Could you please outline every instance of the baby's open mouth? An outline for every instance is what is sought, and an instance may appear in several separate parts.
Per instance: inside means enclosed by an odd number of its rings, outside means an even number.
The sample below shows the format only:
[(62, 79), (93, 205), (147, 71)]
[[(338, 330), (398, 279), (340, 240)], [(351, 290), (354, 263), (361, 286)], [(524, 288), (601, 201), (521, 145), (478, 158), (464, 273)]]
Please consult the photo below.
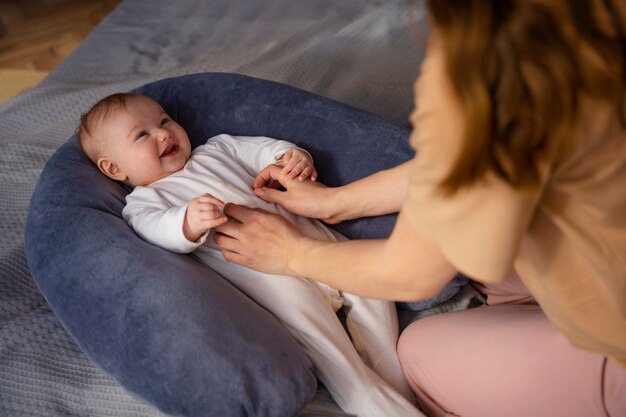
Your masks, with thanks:
[(166, 147), (161, 155), (161, 157), (165, 157), (170, 156), (177, 153), (179, 149), (178, 145), (174, 144), (171, 144)]

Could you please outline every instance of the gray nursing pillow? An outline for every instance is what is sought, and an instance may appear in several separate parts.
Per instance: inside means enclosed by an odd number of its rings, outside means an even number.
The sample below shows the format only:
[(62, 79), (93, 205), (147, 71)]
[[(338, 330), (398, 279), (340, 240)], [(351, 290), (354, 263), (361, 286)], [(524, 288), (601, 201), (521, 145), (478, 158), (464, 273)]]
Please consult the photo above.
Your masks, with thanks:
[[(258, 415), (279, 417), (293, 415), (310, 401), (317, 387), (312, 364), (283, 326), (272, 316), (207, 267), (186, 255), (175, 254), (143, 242), (120, 217), (128, 188), (105, 177), (83, 154), (73, 136), (47, 161), (31, 200), (25, 235), (26, 254), (33, 277), (61, 324), (72, 335), (86, 355), (130, 392), (169, 414), (189, 416), (237, 416)], [(369, 113), (281, 84), (235, 74), (207, 73), (167, 79), (149, 84), (135, 90), (156, 99), (187, 131), (194, 147), (220, 133), (267, 136), (292, 141), (312, 153), (321, 183), (339, 185), (406, 161), (414, 155), (407, 142), (408, 131)], [(395, 219), (394, 215), (346, 222), (335, 227), (349, 238), (375, 238), (389, 235)]]

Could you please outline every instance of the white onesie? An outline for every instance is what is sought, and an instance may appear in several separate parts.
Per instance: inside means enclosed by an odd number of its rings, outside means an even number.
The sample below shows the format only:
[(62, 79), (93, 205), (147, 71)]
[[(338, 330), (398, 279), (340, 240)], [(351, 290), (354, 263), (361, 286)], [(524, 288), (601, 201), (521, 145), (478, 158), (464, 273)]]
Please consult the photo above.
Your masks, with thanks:
[[(396, 353), (398, 326), (394, 303), (368, 299), (340, 292), (326, 285), (298, 277), (273, 276), (225, 261), (210, 232), (196, 242), (187, 241), (183, 233), (183, 223), (187, 206), (192, 198), (208, 193), (223, 201), (266, 210), (280, 215), (292, 223), (303, 233), (315, 239), (335, 241), (346, 239), (318, 221), (295, 215), (278, 205), (266, 202), (253, 194), (252, 186), (255, 176), (264, 168), (280, 159), (287, 150), (297, 148), (291, 143), (265, 137), (236, 137), (223, 134), (212, 138), (194, 150), (183, 169), (144, 187), (138, 186), (127, 196), (123, 216), (140, 237), (149, 242), (174, 252), (185, 253), (193, 252), (195, 256), (280, 319), (303, 346), (316, 367), (317, 375), (343, 410), (363, 417), (422, 416), (413, 405), (413, 395), (403, 376)], [(351, 341), (335, 313), (340, 308), (344, 309)]]

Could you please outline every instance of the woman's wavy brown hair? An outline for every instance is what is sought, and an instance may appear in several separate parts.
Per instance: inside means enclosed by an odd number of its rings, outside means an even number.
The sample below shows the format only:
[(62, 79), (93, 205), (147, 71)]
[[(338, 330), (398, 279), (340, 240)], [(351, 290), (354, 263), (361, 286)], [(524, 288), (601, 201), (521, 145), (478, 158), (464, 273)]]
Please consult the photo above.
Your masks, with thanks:
[(621, 123), (625, 126), (626, 63), (625, 6), (622, 0), (427, 0), (427, 10), (434, 28), (441, 37), (447, 61), (447, 72), (465, 114), (467, 123), (462, 151), (454, 167), (442, 184), (443, 190), (451, 193), (482, 178), (487, 171), (492, 170), (515, 188), (532, 187), (539, 185), (538, 161), (545, 158), (552, 161), (567, 148), (568, 140), (579, 114), (581, 97), (585, 96), (612, 104)]

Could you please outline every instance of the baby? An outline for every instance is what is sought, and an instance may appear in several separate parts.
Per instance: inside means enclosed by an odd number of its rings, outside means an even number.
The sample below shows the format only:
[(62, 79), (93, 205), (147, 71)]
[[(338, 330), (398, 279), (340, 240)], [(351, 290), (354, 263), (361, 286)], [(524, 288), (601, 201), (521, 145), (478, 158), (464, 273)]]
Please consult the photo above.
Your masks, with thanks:
[[(398, 332), (396, 311), (394, 303), (357, 297), (299, 277), (274, 277), (226, 261), (212, 239), (212, 229), (228, 221), (222, 210), (226, 202), (261, 208), (282, 215), (310, 237), (333, 241), (344, 238), (318, 221), (294, 215), (281, 207), (256, 198), (251, 187), (262, 185), (263, 171), (271, 164), (278, 165), (293, 178), (315, 180), (317, 175), (309, 154), (291, 143), (263, 137), (235, 137), (225, 134), (218, 135), (192, 151), (189, 139), (184, 129), (167, 115), (159, 104), (146, 96), (122, 93), (103, 98), (81, 118), (79, 138), (82, 149), (106, 176), (134, 187), (133, 192), (127, 196), (123, 216), (140, 237), (149, 242), (174, 252), (191, 253), (281, 320), (301, 344), (315, 365), (317, 374), (343, 411), (363, 417), (422, 416), (413, 404), (413, 395), (405, 380), (396, 355)], [(335, 313), (340, 309), (344, 309), (349, 337)]]

